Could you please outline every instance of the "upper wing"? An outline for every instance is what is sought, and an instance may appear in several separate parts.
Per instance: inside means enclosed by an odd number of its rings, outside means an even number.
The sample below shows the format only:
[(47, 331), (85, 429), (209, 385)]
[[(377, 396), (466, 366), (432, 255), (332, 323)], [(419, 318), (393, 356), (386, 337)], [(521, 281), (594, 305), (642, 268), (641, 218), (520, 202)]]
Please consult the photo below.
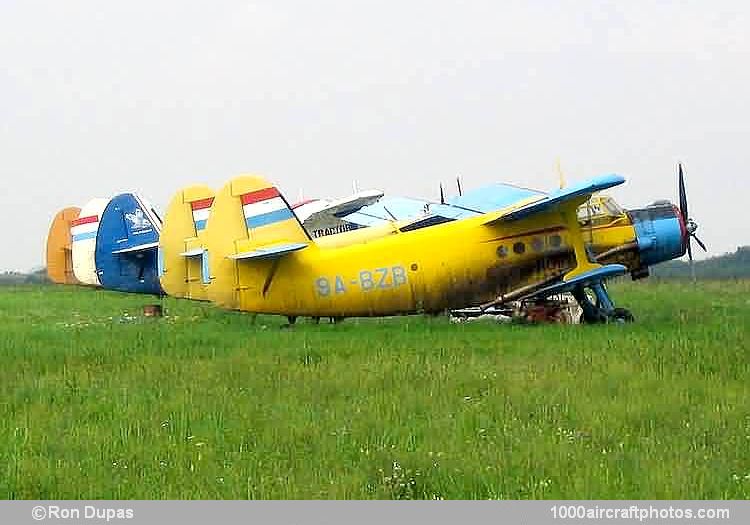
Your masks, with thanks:
[[(546, 193), (539, 191), (504, 183), (495, 183), (467, 191), (463, 195), (452, 197), (447, 200), (447, 205), (452, 207), (475, 212), (479, 214), (487, 213), (505, 208), (522, 201), (526, 201), (535, 198), (540, 199), (547, 196)], [(430, 208), (433, 209), (441, 207), (441, 205)]]
[(503, 183), (496, 183), (468, 191), (462, 195), (450, 198), (443, 204), (427, 200), (404, 197), (393, 197), (380, 200), (377, 204), (364, 207), (357, 212), (346, 216), (345, 220), (361, 226), (371, 226), (392, 221), (407, 221), (406, 226), (402, 227), (402, 231), (408, 231), (432, 225), (460, 219), (472, 217), (499, 210), (518, 203), (526, 204), (533, 199), (541, 199), (547, 195), (542, 192)]
[(340, 218), (355, 212), (364, 207), (375, 203), (383, 196), (383, 192), (376, 190), (369, 190), (365, 191), (361, 191), (349, 196), (331, 200), (313, 200), (305, 202), (293, 207), (295, 213), (304, 224), (325, 221), (338, 221)]
[(343, 218), (348, 222), (365, 227), (373, 226), (389, 222), (414, 219), (424, 216), (431, 201), (405, 197), (390, 197), (382, 199), (376, 203), (362, 208), (356, 212), (347, 215)]
[(560, 189), (525, 205), (514, 209), (501, 211), (495, 214), (490, 214), (485, 224), (489, 225), (521, 219), (537, 213), (553, 210), (563, 203), (574, 202), (578, 205), (582, 204), (591, 194), (625, 183), (624, 177), (616, 174), (610, 174), (593, 178), (583, 182)]

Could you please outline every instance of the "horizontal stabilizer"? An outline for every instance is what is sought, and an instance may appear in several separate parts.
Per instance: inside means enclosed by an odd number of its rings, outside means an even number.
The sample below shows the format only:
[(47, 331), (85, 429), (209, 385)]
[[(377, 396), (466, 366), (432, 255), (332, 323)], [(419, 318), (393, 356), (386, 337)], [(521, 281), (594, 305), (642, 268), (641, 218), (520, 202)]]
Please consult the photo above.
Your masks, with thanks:
[(112, 251), (112, 254), (121, 254), (126, 253), (139, 252), (148, 250), (158, 248), (159, 242), (153, 242), (151, 243), (147, 243), (116, 250)]
[(517, 220), (536, 214), (552, 210), (557, 206), (563, 203), (577, 199), (583, 199), (596, 192), (604, 190), (621, 184), (625, 182), (624, 177), (614, 174), (601, 176), (557, 190), (538, 200), (509, 212), (501, 212), (497, 215), (493, 214), (491, 219), (484, 224), (489, 225)]
[(180, 253), (179, 255), (183, 257), (199, 257), (203, 255), (204, 249), (202, 248), (196, 248)]
[(233, 254), (228, 256), (229, 259), (239, 260), (252, 259), (264, 259), (281, 257), (286, 254), (306, 248), (309, 243), (282, 243), (284, 244), (267, 245), (250, 251)]

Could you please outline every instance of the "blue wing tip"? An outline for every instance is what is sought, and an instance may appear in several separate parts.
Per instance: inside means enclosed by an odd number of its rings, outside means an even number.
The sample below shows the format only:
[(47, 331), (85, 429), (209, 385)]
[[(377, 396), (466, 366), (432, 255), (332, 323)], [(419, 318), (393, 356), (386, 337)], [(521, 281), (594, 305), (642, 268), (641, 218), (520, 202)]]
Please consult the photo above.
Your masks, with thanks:
[(609, 188), (612, 186), (619, 185), (625, 182), (625, 177), (619, 174), (613, 173), (608, 174), (598, 177), (594, 179), (600, 183), (607, 184)]

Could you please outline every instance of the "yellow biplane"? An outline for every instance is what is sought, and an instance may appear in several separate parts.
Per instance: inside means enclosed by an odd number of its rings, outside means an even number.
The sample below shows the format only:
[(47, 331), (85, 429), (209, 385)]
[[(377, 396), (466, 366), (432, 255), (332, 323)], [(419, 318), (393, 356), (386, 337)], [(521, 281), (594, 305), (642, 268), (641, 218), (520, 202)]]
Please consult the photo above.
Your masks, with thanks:
[[(629, 311), (614, 307), (603, 281), (630, 271), (624, 264), (597, 262), (587, 246), (587, 238), (594, 230), (581, 224), (578, 209), (596, 192), (624, 183), (619, 175), (607, 175), (548, 194), (530, 192), (494, 211), (461, 216), (461, 210), (440, 210), (415, 218), (315, 239), (309, 236), (281, 193), (262, 177), (247, 175), (232, 179), (216, 194), (202, 241), (207, 275), (206, 297), (224, 307), (259, 313), (286, 315), (292, 323), (300, 316), (337, 318), (437, 312), (469, 305), (496, 304), (512, 300), (572, 292), (582, 306), (586, 322), (633, 319)], [(672, 205), (648, 216), (648, 226), (629, 224), (630, 233), (642, 226), (650, 231), (652, 245), (659, 246), (660, 257), (680, 257), (686, 249), (689, 234), (681, 212)]]

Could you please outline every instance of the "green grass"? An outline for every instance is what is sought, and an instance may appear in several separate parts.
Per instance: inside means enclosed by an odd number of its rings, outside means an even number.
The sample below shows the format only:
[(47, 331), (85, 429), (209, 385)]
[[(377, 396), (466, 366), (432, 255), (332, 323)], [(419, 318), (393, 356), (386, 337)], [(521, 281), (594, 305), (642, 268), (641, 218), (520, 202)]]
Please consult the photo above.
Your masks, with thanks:
[(0, 498), (98, 499), (203, 498), (496, 498), (693, 499), (750, 497), (750, 389), (748, 385), (748, 337), (750, 330), (750, 282), (682, 284), (640, 283), (615, 285), (613, 294), (618, 304), (632, 308), (639, 322), (625, 326), (543, 326), (451, 325), (446, 319), (414, 317), (377, 320), (348, 320), (340, 325), (303, 323), (283, 330), (283, 320), (222, 311), (207, 304), (165, 299), (166, 319), (141, 319), (137, 314), (152, 298), (72, 287), (21, 287), (0, 289)]

